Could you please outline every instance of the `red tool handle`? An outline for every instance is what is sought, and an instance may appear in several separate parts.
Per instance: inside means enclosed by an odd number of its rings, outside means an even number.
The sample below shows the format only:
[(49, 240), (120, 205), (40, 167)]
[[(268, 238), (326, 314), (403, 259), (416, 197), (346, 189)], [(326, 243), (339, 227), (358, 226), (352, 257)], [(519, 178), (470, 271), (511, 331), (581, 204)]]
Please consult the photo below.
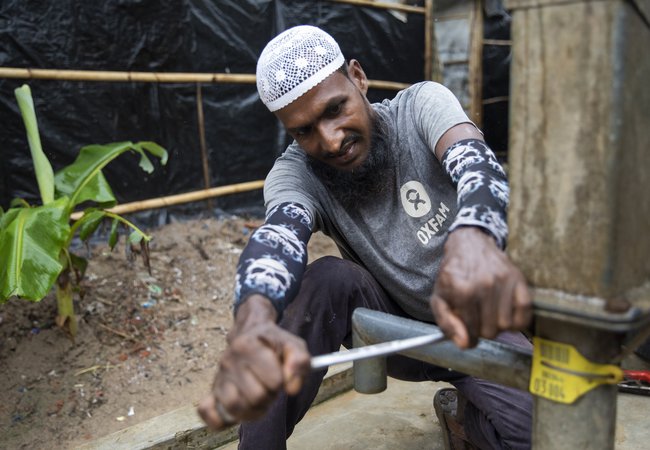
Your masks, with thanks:
[(624, 370), (624, 376), (626, 380), (636, 380), (645, 382), (650, 384), (650, 371), (646, 370)]

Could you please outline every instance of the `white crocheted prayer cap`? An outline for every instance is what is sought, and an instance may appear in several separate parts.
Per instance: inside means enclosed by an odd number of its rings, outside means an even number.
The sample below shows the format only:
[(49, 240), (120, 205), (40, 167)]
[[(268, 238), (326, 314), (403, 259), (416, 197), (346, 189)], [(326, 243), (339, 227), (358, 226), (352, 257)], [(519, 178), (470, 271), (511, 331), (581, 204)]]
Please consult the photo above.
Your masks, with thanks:
[(277, 36), (266, 45), (257, 63), (256, 76), (257, 88), (261, 99), (271, 112), (276, 111), (286, 106), (321, 82), (344, 64), (344, 58), (337, 43), (329, 34), (314, 26), (302, 25), (288, 29)]

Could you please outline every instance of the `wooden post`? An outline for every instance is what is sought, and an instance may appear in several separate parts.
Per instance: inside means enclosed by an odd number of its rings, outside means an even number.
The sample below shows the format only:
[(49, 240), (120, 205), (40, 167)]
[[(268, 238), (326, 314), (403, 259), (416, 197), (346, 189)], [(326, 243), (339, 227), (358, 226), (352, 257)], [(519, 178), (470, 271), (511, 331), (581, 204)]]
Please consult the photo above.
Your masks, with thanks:
[[(586, 359), (602, 365), (620, 362), (621, 341), (639, 327), (647, 326), (650, 292), (650, 200), (650, 165), (648, 161), (650, 130), (648, 126), (650, 63), (648, 48), (650, 28), (640, 6), (650, 3), (618, 0), (601, 1), (511, 0), (505, 6), (513, 11), (512, 32), (513, 48), (511, 87), (509, 150), (511, 191), (508, 219), (510, 230), (508, 253), (537, 291), (534, 297), (536, 336), (574, 346)], [(572, 449), (614, 450), (615, 444), (617, 391), (615, 383), (597, 386), (572, 404), (558, 403), (545, 396), (535, 396), (533, 447), (537, 450)]]
[(436, 41), (434, 21), (434, 14), (435, 4), (434, 0), (425, 0), (425, 58), (424, 79), (435, 81), (440, 83), (443, 81), (442, 72)]
[(468, 76), (470, 103), (470, 118), (480, 129), (482, 126), (482, 115), (483, 111), (482, 98), (482, 67), (483, 33), (483, 22), (484, 18), (483, 11), (483, 0), (475, 0), (471, 23), (469, 70)]

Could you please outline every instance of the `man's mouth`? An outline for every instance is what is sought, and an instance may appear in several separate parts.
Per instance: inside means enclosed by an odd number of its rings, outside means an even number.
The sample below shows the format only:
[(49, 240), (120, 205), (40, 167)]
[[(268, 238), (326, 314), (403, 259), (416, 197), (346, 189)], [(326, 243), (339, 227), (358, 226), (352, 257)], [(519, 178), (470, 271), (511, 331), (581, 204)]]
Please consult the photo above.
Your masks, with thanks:
[(338, 159), (343, 162), (347, 162), (353, 157), (355, 152), (354, 151), (356, 147), (356, 141), (352, 141), (344, 146), (339, 154)]
[(340, 150), (334, 157), (335, 164), (339, 166), (346, 166), (353, 162), (358, 156), (357, 147), (358, 139), (355, 137), (351, 137), (353, 138), (346, 139), (342, 145)]

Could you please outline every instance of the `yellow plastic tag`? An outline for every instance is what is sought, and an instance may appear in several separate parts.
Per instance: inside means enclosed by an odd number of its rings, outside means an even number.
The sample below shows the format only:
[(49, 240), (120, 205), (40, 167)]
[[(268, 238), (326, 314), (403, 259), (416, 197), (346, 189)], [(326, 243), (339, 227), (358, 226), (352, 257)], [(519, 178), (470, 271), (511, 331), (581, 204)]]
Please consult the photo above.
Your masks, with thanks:
[(571, 404), (578, 398), (595, 387), (602, 384), (615, 384), (623, 380), (623, 372), (618, 366), (597, 364), (587, 360), (571, 345), (551, 341), (535, 337), (533, 341), (534, 347), (531, 376), (529, 389), (532, 394), (560, 403)]

